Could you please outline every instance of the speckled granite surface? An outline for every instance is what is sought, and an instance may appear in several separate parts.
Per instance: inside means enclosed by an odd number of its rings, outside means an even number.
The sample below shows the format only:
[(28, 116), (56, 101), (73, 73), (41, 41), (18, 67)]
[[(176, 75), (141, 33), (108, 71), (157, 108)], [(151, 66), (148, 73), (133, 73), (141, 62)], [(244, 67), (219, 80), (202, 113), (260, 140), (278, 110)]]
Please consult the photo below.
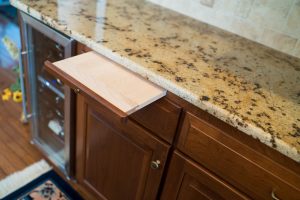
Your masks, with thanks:
[(142, 0), (92, 0), (88, 1), (82, 0), (41, 0), (37, 1), (21, 0), (11, 0), (12, 5), (83, 43), (102, 54), (156, 83), (228, 123), (295, 160), (300, 163), (300, 60), (283, 54), (237, 36), (197, 21)]

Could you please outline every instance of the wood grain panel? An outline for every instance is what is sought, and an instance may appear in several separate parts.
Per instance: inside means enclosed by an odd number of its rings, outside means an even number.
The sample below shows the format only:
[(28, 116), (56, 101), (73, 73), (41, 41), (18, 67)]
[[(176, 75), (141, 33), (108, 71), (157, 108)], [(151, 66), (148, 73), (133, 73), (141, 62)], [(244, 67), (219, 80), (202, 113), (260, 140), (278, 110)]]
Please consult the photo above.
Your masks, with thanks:
[(183, 156), (179, 152), (175, 151), (172, 157), (171, 163), (168, 172), (167, 179), (165, 183), (161, 199), (164, 200), (171, 200), (175, 199), (182, 200), (197, 200), (232, 199), (236, 200), (241, 199), (250, 199), (240, 192), (199, 165)]
[(76, 49), (77, 55), (82, 54), (88, 52), (93, 50), (91, 49), (85, 45), (81, 43), (77, 42), (77, 46)]
[(300, 175), (295, 173), (262, 155), (235, 139), (229, 136), (223, 131), (212, 126), (208, 123), (190, 113), (186, 113), (186, 117), (185, 117), (179, 138), (178, 147), (181, 151), (187, 154), (210, 170), (229, 182), (255, 199), (270, 199), (273, 190), (280, 199), (300, 199)]
[[(152, 136), (143, 129), (135, 124), (131, 120), (121, 121), (107, 108), (91, 99), (78, 95), (77, 104), (78, 109), (77, 122), (77, 169), (77, 179), (79, 183), (89, 190), (100, 199), (126, 199), (130, 200), (137, 199), (156, 199), (169, 147), (169, 146)], [(161, 166), (157, 169), (150, 169), (150, 163), (154, 160), (160, 160)]]
[(157, 101), (130, 115), (131, 118), (140, 124), (144, 127), (148, 129), (154, 134), (171, 144), (173, 142), (177, 128), (181, 112), (181, 107), (169, 100), (167, 96)]

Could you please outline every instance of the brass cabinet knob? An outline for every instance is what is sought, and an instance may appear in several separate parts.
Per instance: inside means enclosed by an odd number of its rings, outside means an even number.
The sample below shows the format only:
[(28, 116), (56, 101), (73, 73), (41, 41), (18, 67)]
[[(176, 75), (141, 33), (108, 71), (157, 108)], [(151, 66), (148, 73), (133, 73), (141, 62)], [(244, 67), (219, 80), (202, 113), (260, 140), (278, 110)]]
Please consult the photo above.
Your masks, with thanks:
[(160, 166), (161, 162), (158, 160), (154, 161), (151, 161), (151, 168), (154, 169), (158, 169)]
[(74, 92), (77, 94), (81, 93), (80, 92), (80, 90), (81, 89), (78, 88), (74, 89)]
[(273, 200), (280, 200), (276, 195), (274, 190), (272, 190), (271, 196)]

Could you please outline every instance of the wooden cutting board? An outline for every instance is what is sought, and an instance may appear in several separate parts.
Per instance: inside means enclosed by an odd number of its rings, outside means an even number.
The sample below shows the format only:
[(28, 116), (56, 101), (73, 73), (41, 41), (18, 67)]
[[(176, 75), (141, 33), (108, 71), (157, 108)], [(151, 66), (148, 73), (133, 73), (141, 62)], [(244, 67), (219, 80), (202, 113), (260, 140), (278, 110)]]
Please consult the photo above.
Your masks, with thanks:
[(57, 68), (56, 70), (68, 75), (68, 77), (75, 80), (74, 82), (78, 82), (104, 99), (108, 102), (116, 107), (123, 112), (128, 115), (161, 98), (166, 95), (166, 90), (154, 84), (140, 76), (132, 72), (110, 60), (92, 51), (87, 53), (82, 54), (53, 63), (53, 66)]

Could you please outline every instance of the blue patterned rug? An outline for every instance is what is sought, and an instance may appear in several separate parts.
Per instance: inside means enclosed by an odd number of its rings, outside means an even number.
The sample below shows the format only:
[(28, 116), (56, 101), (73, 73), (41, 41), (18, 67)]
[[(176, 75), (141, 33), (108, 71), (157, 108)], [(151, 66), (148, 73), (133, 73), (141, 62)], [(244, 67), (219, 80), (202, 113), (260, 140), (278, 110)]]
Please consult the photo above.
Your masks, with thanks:
[(26, 185), (17, 190), (9, 195), (3, 198), (3, 200), (82, 200), (83, 198), (66, 182), (55, 172), (52, 170), (35, 179)]

